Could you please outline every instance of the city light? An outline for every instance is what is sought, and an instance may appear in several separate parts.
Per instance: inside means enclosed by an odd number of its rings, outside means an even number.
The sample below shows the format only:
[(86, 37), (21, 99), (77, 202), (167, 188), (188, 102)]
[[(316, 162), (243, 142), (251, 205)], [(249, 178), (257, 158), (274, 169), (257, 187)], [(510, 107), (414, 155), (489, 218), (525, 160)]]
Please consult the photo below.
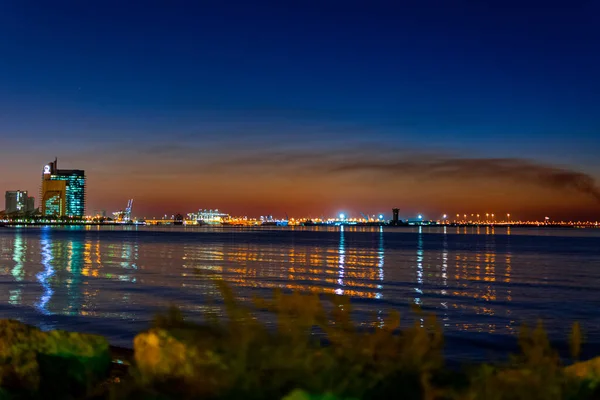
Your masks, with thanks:
[(306, 217), (289, 218), (285, 212), (285, 218), (268, 215), (257, 218), (245, 216), (234, 217), (215, 209), (201, 209), (196, 212), (187, 213), (185, 218), (182, 214), (166, 214), (162, 217), (137, 219), (131, 216), (133, 200), (129, 200), (125, 209), (112, 213), (114, 218), (108, 218), (104, 210), (95, 210), (93, 214), (85, 215), (86, 176), (84, 170), (59, 170), (56, 159), (44, 167), (42, 181), (40, 216), (34, 214), (35, 199), (29, 196), (27, 191), (14, 190), (5, 192), (6, 208), (0, 215), (1, 226), (18, 224), (80, 224), (109, 225), (121, 224), (152, 225), (224, 225), (247, 226), (325, 226), (332, 225), (383, 226), (436, 225), (477, 226), (487, 225), (495, 227), (541, 226), (590, 227), (598, 228), (598, 221), (553, 221), (547, 216), (542, 220), (527, 220), (511, 219), (511, 214), (506, 212), (506, 218), (496, 219), (495, 213), (485, 212), (486, 221), (476, 210), (469, 210), (463, 214), (457, 213), (456, 220), (448, 221), (449, 214), (443, 214), (442, 219), (437, 221), (425, 220), (423, 214), (417, 214), (417, 221), (410, 219), (403, 221), (398, 218), (398, 208), (392, 209), (393, 217), (392, 221), (386, 221), (383, 213), (369, 215), (360, 211), (362, 218), (353, 218), (342, 212), (335, 219), (335, 214), (318, 218)]

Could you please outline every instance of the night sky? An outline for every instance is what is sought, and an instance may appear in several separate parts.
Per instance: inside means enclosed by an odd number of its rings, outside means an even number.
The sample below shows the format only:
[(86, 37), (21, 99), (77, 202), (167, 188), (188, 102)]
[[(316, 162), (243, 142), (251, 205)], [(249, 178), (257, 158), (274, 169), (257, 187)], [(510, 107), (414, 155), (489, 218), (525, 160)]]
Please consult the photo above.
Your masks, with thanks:
[(128, 198), (135, 198), (134, 215), (145, 216), (191, 212), (200, 208), (217, 208), (234, 214), (290, 216), (377, 213), (399, 206), (402, 217), (422, 213), (433, 220), (444, 213), (510, 213), (517, 218), (600, 218), (600, 195), (596, 184), (600, 179), (600, 1), (330, 1), (49, 1), (5, 0), (0, 3), (0, 191), (22, 189), (38, 194), (43, 165), (57, 157), (61, 168), (85, 169), (88, 176), (88, 212), (124, 208)]

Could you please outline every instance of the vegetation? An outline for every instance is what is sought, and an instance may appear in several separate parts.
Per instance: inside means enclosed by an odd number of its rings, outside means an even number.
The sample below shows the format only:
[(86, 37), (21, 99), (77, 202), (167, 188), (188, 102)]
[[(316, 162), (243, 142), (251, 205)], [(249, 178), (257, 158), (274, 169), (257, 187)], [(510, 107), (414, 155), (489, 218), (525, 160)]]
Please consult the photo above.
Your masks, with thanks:
[[(114, 368), (111, 377), (98, 385), (98, 377), (106, 372), (104, 341), (96, 337), (55, 333), (44, 334), (33, 328), (11, 322), (14, 332), (0, 327), (0, 355), (8, 372), (2, 374), (0, 398), (58, 398), (87, 398), (110, 399), (282, 399), (290, 400), (381, 399), (534, 399), (600, 399), (600, 363), (594, 360), (564, 368), (556, 352), (551, 348), (541, 323), (532, 329), (524, 326), (519, 337), (520, 352), (503, 365), (480, 365), (457, 372), (445, 367), (443, 356), (443, 335), (435, 317), (426, 315), (415, 307), (416, 321), (412, 326), (400, 327), (400, 314), (392, 312), (383, 320), (375, 319), (373, 329), (361, 329), (352, 321), (350, 300), (342, 296), (320, 297), (316, 294), (286, 293), (277, 290), (271, 299), (255, 298), (251, 305), (237, 302), (229, 286), (220, 283), (227, 316), (206, 315), (206, 324), (198, 325), (186, 321), (176, 307), (157, 317), (148, 331), (139, 334), (134, 340), (134, 352), (129, 369)], [(40, 386), (52, 369), (41, 367), (46, 354), (63, 354), (60, 371), (70, 371), (67, 378), (88, 384), (68, 385)], [(570, 336), (571, 351), (574, 361), (579, 357), (582, 340), (581, 328), (575, 323)], [(46, 344), (42, 346), (25, 345), (26, 351), (8, 351), (6, 346), (35, 341), (17, 339), (29, 336)], [(13, 380), (17, 385), (5, 386), (5, 377), (28, 377), (31, 370), (38, 371), (39, 381)], [(275, 329), (268, 329), (259, 317), (264, 312), (275, 313), (277, 323)], [(23, 374), (14, 374), (24, 367)]]

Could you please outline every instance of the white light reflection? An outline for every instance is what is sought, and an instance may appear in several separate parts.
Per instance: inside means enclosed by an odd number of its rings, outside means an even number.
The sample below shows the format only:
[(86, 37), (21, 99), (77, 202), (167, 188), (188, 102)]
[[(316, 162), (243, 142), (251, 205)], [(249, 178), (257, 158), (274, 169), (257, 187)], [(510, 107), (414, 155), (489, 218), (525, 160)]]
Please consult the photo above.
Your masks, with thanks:
[[(376, 288), (380, 291), (375, 294), (376, 299), (382, 299), (383, 297), (382, 288), (383, 290), (384, 272), (384, 247), (383, 228), (381, 225), (379, 228), (379, 237), (378, 260), (378, 275), (379, 283)], [(380, 328), (383, 328), (385, 324), (385, 320), (382, 315), (382, 311), (380, 308), (378, 311), (378, 317), (377, 317)]]
[(343, 295), (344, 293), (343, 286), (344, 288), (344, 275), (345, 253), (344, 227), (343, 224), (340, 228), (340, 237), (338, 253), (339, 254), (338, 273), (338, 280), (337, 282), (339, 286), (334, 292), (339, 295)]
[[(132, 269), (137, 270), (138, 268), (137, 261), (138, 263), (139, 257), (139, 248), (137, 240), (137, 238), (133, 248), (133, 261), (131, 265)], [(135, 282), (135, 278), (133, 278), (132, 282)]]
[(423, 227), (419, 226), (418, 231), (417, 256), (416, 274), (417, 276), (417, 287), (415, 287), (415, 291), (417, 294), (414, 299), (414, 303), (421, 306), (422, 301), (420, 295), (424, 294), (422, 289), (423, 285), (423, 261), (424, 257), (423, 245), (422, 228)]
[[(120, 265), (123, 269), (127, 270), (131, 269), (136, 270), (138, 269), (137, 263), (139, 258), (138, 242), (137, 244), (137, 240), (135, 243), (127, 243), (123, 242), (123, 245), (121, 251), (121, 260)], [(121, 275), (117, 278), (121, 281), (127, 281), (135, 283), (136, 279), (134, 273), (127, 275)]]
[(53, 291), (48, 279), (54, 275), (54, 270), (51, 264), (53, 259), (51, 249), (52, 246), (48, 231), (44, 231), (40, 240), (41, 248), (41, 262), (44, 270), (37, 274), (36, 277), (40, 283), (43, 289), (43, 293), (41, 296), (39, 301), (35, 306), (42, 314), (47, 315), (53, 314), (47, 309), (47, 305), (53, 295)]
[[(448, 281), (447, 280), (448, 258), (448, 253), (447, 230), (445, 226), (443, 230), (444, 235), (443, 239), (442, 256), (442, 284), (443, 288), (441, 291), (441, 295), (444, 296), (447, 294)], [(443, 310), (443, 319), (445, 327), (449, 326), (448, 306), (446, 301), (441, 303)]]
[(377, 285), (378, 293), (376, 293), (376, 299), (382, 299), (383, 297), (382, 291), (383, 287), (384, 275), (384, 247), (383, 228), (381, 225), (379, 228), (379, 237), (378, 260), (378, 274), (379, 284)]
[(124, 241), (122, 244), (121, 255), (121, 259), (120, 266), (123, 268), (127, 269), (131, 266), (130, 265), (132, 254), (132, 245)]
[[(420, 296), (423, 294), (423, 273), (424, 275), (423, 266), (424, 254), (423, 243), (423, 239), (422, 226), (419, 226), (418, 231), (417, 256), (417, 286), (415, 289), (416, 295), (414, 299), (414, 303), (419, 306), (423, 304)], [(420, 318), (421, 327), (425, 326), (424, 325), (424, 319)]]
[[(504, 283), (510, 284), (511, 280), (512, 268), (512, 255), (510, 243), (510, 236), (507, 242), (507, 250), (505, 262), (505, 266)], [(512, 313), (509, 306), (506, 309), (506, 315), (508, 322), (506, 327), (509, 332), (513, 333), (516, 321), (512, 318)], [(507, 289), (506, 302), (509, 303), (512, 301), (512, 291), (509, 289)], [(512, 286), (508, 285), (506, 286), (509, 288)]]

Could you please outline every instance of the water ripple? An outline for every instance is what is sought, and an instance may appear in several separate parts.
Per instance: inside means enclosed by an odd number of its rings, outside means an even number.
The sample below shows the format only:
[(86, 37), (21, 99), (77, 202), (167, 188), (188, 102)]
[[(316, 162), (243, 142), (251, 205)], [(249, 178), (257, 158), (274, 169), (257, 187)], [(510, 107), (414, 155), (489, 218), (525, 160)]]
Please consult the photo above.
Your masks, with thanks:
[(386, 310), (398, 309), (410, 324), (409, 307), (414, 303), (437, 315), (453, 345), (449, 352), (459, 358), (476, 358), (478, 343), (494, 343), (501, 347), (512, 341), (521, 322), (542, 318), (554, 341), (564, 340), (570, 321), (581, 320), (592, 346), (600, 346), (600, 315), (597, 311), (597, 292), (600, 287), (600, 236), (597, 231), (549, 231), (530, 229), (495, 229), (418, 227), (402, 229), (344, 227), (340, 228), (241, 229), (221, 228), (88, 228), (33, 228), (3, 229), (0, 233), (0, 284), (7, 290), (0, 291), (0, 309), (5, 317), (17, 317), (47, 328), (56, 327), (106, 334), (115, 344), (129, 345), (134, 333), (145, 326), (155, 313), (171, 304), (180, 305), (192, 318), (201, 319), (203, 312), (220, 310), (216, 280), (222, 279), (233, 286), (240, 299), (249, 299), (254, 295), (269, 296), (272, 289), (298, 290), (351, 296), (358, 322), (380, 323)]

